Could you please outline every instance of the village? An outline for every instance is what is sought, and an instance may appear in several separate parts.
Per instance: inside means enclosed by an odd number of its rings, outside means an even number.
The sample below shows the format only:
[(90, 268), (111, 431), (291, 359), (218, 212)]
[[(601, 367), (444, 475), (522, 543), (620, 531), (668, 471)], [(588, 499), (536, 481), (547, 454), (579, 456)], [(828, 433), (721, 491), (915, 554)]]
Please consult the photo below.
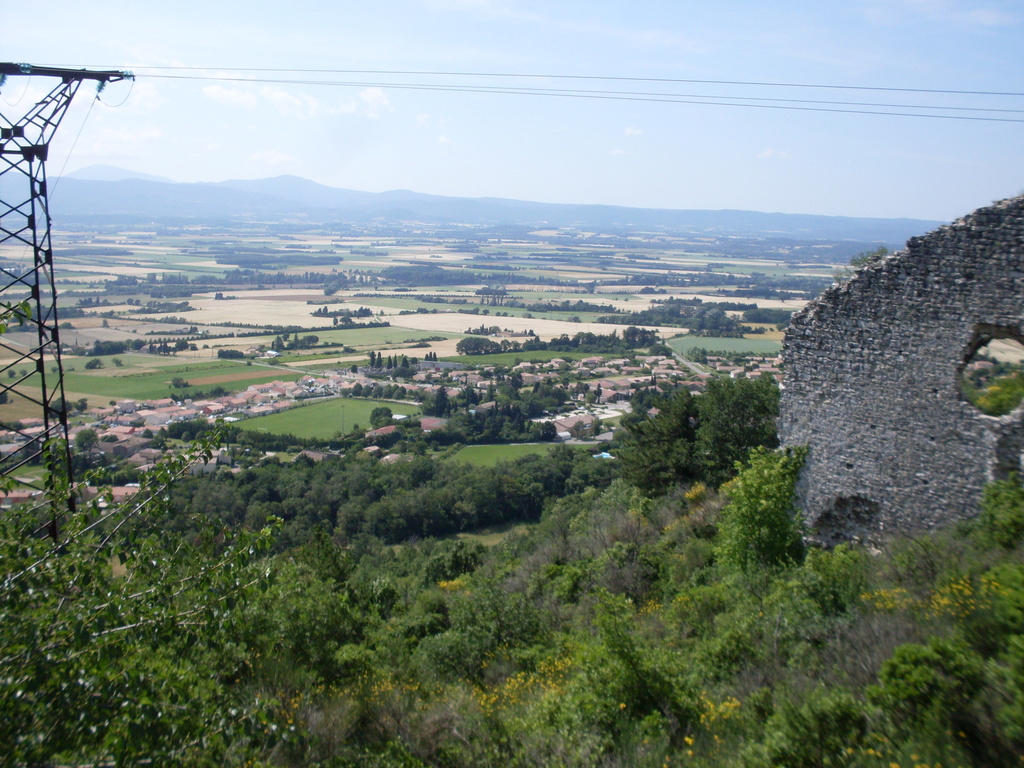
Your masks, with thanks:
[[(554, 441), (597, 445), (613, 441), (618, 417), (631, 411), (630, 399), (640, 390), (653, 388), (664, 393), (683, 387), (696, 394), (714, 377), (749, 378), (769, 377), (782, 382), (779, 358), (708, 356), (706, 364), (697, 364), (674, 356), (641, 354), (633, 356), (592, 355), (575, 360), (556, 358), (542, 362), (519, 362), (509, 367), (494, 365), (471, 366), (470, 361), (419, 360), (409, 367), (416, 371), (409, 377), (395, 377), (386, 368), (355, 365), (289, 381), (278, 380), (253, 385), (232, 394), (205, 399), (163, 397), (155, 400), (120, 399), (103, 406), (87, 408), (73, 418), (68, 437), (77, 453), (87, 452), (134, 469), (139, 474), (150, 471), (171, 447), (158, 437), (168, 426), (185, 422), (230, 423), (277, 414), (302, 405), (338, 397), (371, 399), (385, 405), (389, 402), (421, 403), (441, 392), (471, 392), (469, 413), (482, 413), (497, 407), (496, 386), (504, 383), (520, 391), (544, 385), (563, 390), (565, 402), (559, 412), (545, 413), (532, 421), (552, 423)], [(430, 415), (409, 416), (401, 413), (393, 415), (393, 423), (365, 430), (362, 451), (389, 463), (403, 459), (402, 454), (387, 450), (399, 423), (428, 432), (445, 429), (449, 419)], [(19, 432), (0, 430), (0, 454), (9, 455), (22, 449), (25, 439), (43, 431), (42, 419), (21, 419)], [(195, 461), (188, 471), (192, 474), (210, 474), (220, 469), (238, 469), (235, 459), (227, 450), (218, 450), (206, 461)], [(1, 501), (5, 507), (31, 497), (31, 491), (12, 490)], [(138, 485), (114, 486), (114, 500), (130, 496)], [(329, 452), (306, 449), (300, 454), (317, 461), (327, 457)]]

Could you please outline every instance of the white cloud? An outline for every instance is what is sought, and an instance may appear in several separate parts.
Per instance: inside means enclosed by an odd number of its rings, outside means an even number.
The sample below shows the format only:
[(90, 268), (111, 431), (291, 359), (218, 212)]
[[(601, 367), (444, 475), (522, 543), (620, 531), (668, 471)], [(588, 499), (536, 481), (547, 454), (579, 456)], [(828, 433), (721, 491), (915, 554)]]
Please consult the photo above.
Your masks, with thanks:
[(427, 128), (430, 124), (430, 115), (423, 113), (416, 116), (415, 120), (417, 128)]
[(629, 153), (625, 150), (619, 149), (615, 149), (610, 151), (611, 156), (625, 155)]
[(630, 136), (638, 136), (642, 134), (644, 130), (631, 126), (627, 126), (624, 131), (625, 135)]
[[(356, 99), (343, 102), (333, 111), (341, 113), (357, 115), (374, 119), (378, 118), (382, 110), (394, 110), (383, 89), (372, 87), (360, 91)], [(420, 119), (429, 120), (429, 115), (419, 115), (416, 123), (422, 127), (427, 124)]]
[(205, 97), (226, 105), (241, 107), (247, 109), (252, 109), (256, 107), (258, 102), (258, 97), (254, 93), (235, 88), (228, 88), (218, 85), (211, 85), (203, 88), (201, 92)]
[(1018, 19), (1001, 10), (959, 0), (902, 0), (898, 3), (891, 0), (862, 0), (863, 11), (870, 22), (883, 25), (917, 23), (922, 19), (958, 26), (980, 26), (984, 27), (1005, 26), (1017, 23)]
[(443, 145), (449, 145), (453, 142), (448, 136), (444, 135), (439, 135), (436, 143)]
[(268, 86), (261, 89), (261, 95), (276, 106), (280, 114), (291, 117), (300, 118), (312, 117), (320, 113), (320, 104), (318, 100), (304, 94), (294, 95), (282, 89)]
[(372, 118), (377, 118), (381, 109), (393, 110), (393, 108), (383, 90), (379, 88), (368, 88), (359, 93), (359, 95), (365, 115)]
[(980, 26), (1000, 26), (1009, 25), (1016, 22), (1014, 18), (997, 10), (980, 8), (966, 12), (961, 17), (968, 22)]

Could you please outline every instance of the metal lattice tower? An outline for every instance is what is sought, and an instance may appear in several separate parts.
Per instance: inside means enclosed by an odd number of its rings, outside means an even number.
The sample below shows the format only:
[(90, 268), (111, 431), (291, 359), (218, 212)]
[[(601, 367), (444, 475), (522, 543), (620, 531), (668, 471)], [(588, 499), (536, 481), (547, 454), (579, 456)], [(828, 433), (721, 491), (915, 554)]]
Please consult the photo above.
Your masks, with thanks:
[[(25, 114), (13, 121), (0, 114), (0, 308), (9, 331), (21, 331), (0, 336), (0, 401), (33, 403), (39, 416), (21, 422), (16, 441), (0, 453), (0, 477), (11, 477), (27, 464), (39, 462), (51, 445), (60, 445), (50, 467), (52, 472), (65, 472), (71, 482), (71, 460), (59, 337), (45, 165), (50, 142), (80, 85), (86, 80), (96, 81), (99, 86), (132, 77), (129, 73), (40, 67), (22, 64), (0, 63), (0, 87), (11, 76), (59, 78), (60, 82)], [(45, 491), (43, 482), (27, 484)]]

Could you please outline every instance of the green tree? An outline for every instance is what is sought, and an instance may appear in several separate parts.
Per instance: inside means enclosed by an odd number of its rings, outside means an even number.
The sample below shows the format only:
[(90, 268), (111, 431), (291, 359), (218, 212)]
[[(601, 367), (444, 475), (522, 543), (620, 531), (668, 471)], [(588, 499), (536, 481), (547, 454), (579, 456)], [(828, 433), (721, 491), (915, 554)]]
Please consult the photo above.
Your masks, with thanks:
[(393, 417), (392, 409), (386, 406), (381, 406), (373, 409), (370, 414), (369, 419), (371, 427), (378, 429), (390, 423)]
[(426, 584), (432, 584), (440, 581), (454, 579), (460, 575), (472, 572), (481, 564), (485, 551), (480, 543), (461, 540), (441, 542), (431, 554), (424, 565), (424, 579)]
[(852, 758), (868, 730), (868, 719), (863, 707), (849, 692), (818, 688), (808, 695), (798, 704), (786, 699), (764, 726), (766, 735), (763, 743), (753, 746), (746, 751), (744, 763), (753, 767), (816, 768), (857, 764)]
[(347, 672), (342, 652), (343, 647), (360, 639), (362, 627), (359, 614), (346, 590), (326, 573), (318, 572), (313, 563), (280, 559), (275, 564), (272, 585), (250, 603), (240, 630), (248, 655), (256, 658), (257, 676), (299, 682), (307, 675), (322, 683), (337, 683)]
[(82, 452), (87, 453), (93, 449), (98, 442), (98, 435), (95, 429), (87, 428), (79, 430), (75, 437), (75, 445), (76, 449)]
[(663, 343), (652, 344), (648, 349), (648, 354), (653, 355), (660, 355), (668, 357), (671, 357), (675, 354), (671, 347)]
[(500, 344), (484, 337), (478, 336), (468, 336), (458, 342), (456, 346), (457, 353), (461, 355), (478, 355), (498, 353), (502, 351)]
[(663, 493), (674, 484), (692, 482), (699, 480), (699, 471), (694, 458), (694, 445), (697, 434), (698, 405), (695, 398), (686, 390), (682, 390), (660, 406), (660, 411), (656, 416), (642, 421), (631, 427), (619, 453), (623, 478), (646, 493), (657, 494)]
[(979, 520), (979, 538), (988, 545), (1012, 549), (1024, 538), (1024, 490), (1017, 475), (1007, 479), (988, 484), (984, 489), (982, 501), (982, 513)]
[(434, 394), (432, 398), (428, 402), (424, 403), (423, 409), (424, 413), (438, 417), (445, 417), (451, 412), (451, 405), (445, 387), (441, 386)]
[(420, 664), (429, 675), (444, 679), (463, 677), (480, 681), (487, 666), (507, 656), (511, 648), (533, 642), (541, 628), (536, 610), (523, 594), (513, 594), (491, 583), (478, 583), (471, 594), (460, 594), (454, 598), (450, 607), (450, 629), (423, 641), (418, 650)]
[(964, 641), (933, 637), (926, 644), (910, 643), (898, 647), (890, 658), (883, 663), (879, 678), (879, 685), (869, 689), (869, 698), (885, 707), (887, 712), (899, 723), (921, 721), (927, 718), (938, 717), (947, 722), (958, 713), (964, 713), (984, 683), (984, 662)]
[(228, 532), (201, 517), (195, 517), (198, 535), (184, 539), (166, 526), (168, 487), (187, 473), (189, 462), (211, 454), (207, 444), (148, 473), (143, 485), (131, 500), (122, 504), (83, 504), (75, 514), (64, 514), (71, 490), (58, 472), (50, 472), (48, 538), (32, 535), (39, 526), (38, 510), (16, 509), (0, 515), (0, 563), (4, 564), (0, 592), (0, 743), (4, 744), (3, 761), (15, 765), (106, 763), (133, 764), (144, 759), (171, 765), (187, 763), (197, 752), (214, 760), (230, 747), (243, 750), (260, 728), (260, 713), (233, 694), (228, 681), (236, 674), (221, 652), (231, 644), (239, 604), (263, 577), (250, 567), (251, 559), (269, 545), (270, 533)]
[(721, 489), (730, 501), (721, 513), (716, 546), (717, 557), (727, 568), (748, 572), (765, 567), (782, 567), (798, 563), (803, 558), (802, 527), (800, 517), (794, 506), (794, 488), (807, 450), (802, 448), (771, 452), (761, 447), (751, 452), (749, 460), (736, 477)]
[(769, 379), (714, 379), (709, 381), (705, 393), (697, 397), (682, 389), (669, 399), (657, 402), (658, 415), (637, 422), (629, 421), (628, 433), (619, 452), (624, 478), (649, 494), (662, 494), (674, 485), (699, 481), (718, 486), (734, 475), (737, 462), (745, 459), (749, 450), (758, 447), (774, 448), (778, 444), (776, 428), (779, 394), (778, 387)]
[(745, 460), (750, 449), (758, 447), (775, 448), (778, 444), (776, 423), (780, 393), (778, 386), (768, 376), (755, 379), (709, 379), (705, 392), (698, 398), (698, 425), (694, 455), (700, 469), (701, 479), (710, 485), (718, 486), (733, 476), (737, 462)]

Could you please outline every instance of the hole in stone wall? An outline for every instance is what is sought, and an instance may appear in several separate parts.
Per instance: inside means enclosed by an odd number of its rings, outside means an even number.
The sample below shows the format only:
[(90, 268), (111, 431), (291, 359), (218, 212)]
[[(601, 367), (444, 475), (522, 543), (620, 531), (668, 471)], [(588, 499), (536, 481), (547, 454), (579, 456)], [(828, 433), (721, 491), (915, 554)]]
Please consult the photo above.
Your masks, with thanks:
[(985, 414), (993, 416), (1006, 415), (1015, 409), (1024, 398), (1024, 344), (1017, 329), (990, 328), (976, 332), (976, 341), (969, 347), (970, 353), (960, 374), (960, 389), (965, 399)]
[(835, 498), (831, 507), (818, 518), (814, 526), (816, 537), (826, 543), (845, 541), (862, 536), (876, 528), (880, 505), (874, 500), (858, 495)]

